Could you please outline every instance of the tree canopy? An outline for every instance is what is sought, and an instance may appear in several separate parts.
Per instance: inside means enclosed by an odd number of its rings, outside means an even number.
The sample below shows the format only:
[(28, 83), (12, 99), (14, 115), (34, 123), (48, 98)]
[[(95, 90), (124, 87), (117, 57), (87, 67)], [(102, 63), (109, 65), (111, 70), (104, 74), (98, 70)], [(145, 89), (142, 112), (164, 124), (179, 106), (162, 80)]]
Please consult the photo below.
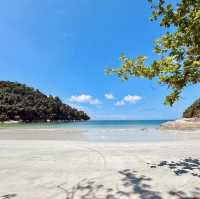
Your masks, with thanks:
[(52, 121), (63, 120), (67, 121), (78, 120), (88, 120), (89, 116), (85, 113), (69, 106), (63, 103), (58, 97), (48, 96), (45, 95), (39, 91), (25, 85), (18, 83), (6, 81), (0, 81), (0, 121), (14, 120), (19, 121), (29, 122), (38, 121), (42, 121), (44, 122), (49, 120)]
[(159, 20), (160, 26), (166, 29), (165, 33), (162, 37), (155, 41), (154, 52), (159, 55), (159, 59), (153, 61), (150, 65), (146, 65), (147, 56), (139, 56), (134, 59), (129, 58), (124, 55), (120, 56), (121, 66), (117, 68), (106, 70), (110, 74), (115, 74), (126, 81), (131, 77), (140, 77), (150, 79), (156, 78), (160, 84), (167, 85), (171, 92), (165, 99), (165, 104), (172, 106), (179, 98), (185, 86), (196, 84), (200, 82), (200, 0), (179, 0), (179, 2), (176, 6), (163, 0), (158, 0), (155, 2), (152, 0), (148, 0), (151, 4), (153, 10), (152, 13), (151, 20)]

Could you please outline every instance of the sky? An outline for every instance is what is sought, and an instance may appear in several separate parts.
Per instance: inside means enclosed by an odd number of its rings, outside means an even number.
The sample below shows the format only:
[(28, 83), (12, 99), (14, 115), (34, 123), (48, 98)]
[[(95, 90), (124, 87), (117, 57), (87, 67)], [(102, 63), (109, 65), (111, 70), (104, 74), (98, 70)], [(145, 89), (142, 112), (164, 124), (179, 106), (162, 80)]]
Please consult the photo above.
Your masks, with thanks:
[(150, 7), (146, 0), (135, 1), (131, 0), (15, 0), (15, 1), (8, 0), (4, 1), (0, 1), (0, 80), (7, 80), (20, 82), (39, 89), (47, 95), (51, 94), (55, 96), (59, 96), (64, 102), (85, 111), (90, 115), (92, 119), (160, 119), (174, 119), (180, 117), (185, 108), (199, 97), (199, 85), (186, 88), (183, 93), (180, 101), (170, 108), (163, 105), (164, 98), (170, 92), (165, 86), (157, 84), (156, 81), (149, 81), (144, 79), (132, 78), (128, 81), (124, 82), (115, 76), (109, 76), (105, 75), (104, 70), (109, 67), (115, 67), (120, 66), (119, 57), (121, 52), (130, 57), (135, 57), (138, 55), (147, 55), (149, 64), (156, 57), (153, 51), (153, 41), (161, 36), (164, 32), (157, 22), (151, 22), (149, 19), (151, 12)]

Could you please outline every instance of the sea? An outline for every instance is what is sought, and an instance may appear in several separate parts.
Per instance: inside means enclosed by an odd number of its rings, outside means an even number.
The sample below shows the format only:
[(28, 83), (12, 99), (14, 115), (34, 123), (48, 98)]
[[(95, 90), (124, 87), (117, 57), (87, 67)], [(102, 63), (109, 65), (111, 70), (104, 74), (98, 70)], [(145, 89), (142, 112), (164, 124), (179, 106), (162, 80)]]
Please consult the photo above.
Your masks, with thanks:
[(64, 128), (86, 129), (109, 129), (128, 130), (133, 129), (137, 130), (142, 129), (140, 130), (151, 128), (159, 128), (160, 124), (161, 124), (170, 120), (88, 120), (90, 121), (70, 122), (60, 122), (40, 123), (26, 123), (6, 124), (0, 124), (0, 128), (57, 128)]
[[(74, 133), (80, 132), (84, 138), (89, 141), (166, 141), (177, 140), (177, 134), (173, 133), (165, 132), (159, 128), (162, 123), (169, 121), (170, 120), (89, 120), (91, 121), (71, 122), (64, 122), (42, 123), (31, 123), (23, 124), (25, 123), (15, 124), (1, 124), (0, 129), (10, 128), (21, 129), (52, 129), (50, 130), (57, 129), (66, 129), (66, 134), (68, 133), (67, 129), (71, 129), (73, 133), (73, 129), (79, 130), (81, 131), (74, 131)], [(46, 131), (50, 133), (52, 131)]]

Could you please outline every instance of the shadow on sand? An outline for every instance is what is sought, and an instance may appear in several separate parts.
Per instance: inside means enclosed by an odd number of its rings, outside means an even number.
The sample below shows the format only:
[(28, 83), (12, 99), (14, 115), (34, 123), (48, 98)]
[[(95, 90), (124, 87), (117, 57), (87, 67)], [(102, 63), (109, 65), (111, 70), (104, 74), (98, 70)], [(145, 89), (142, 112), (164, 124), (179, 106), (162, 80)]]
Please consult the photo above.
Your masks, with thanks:
[[(94, 180), (84, 179), (71, 188), (67, 189), (62, 185), (57, 186), (57, 188), (63, 191), (65, 195), (64, 199), (132, 199), (136, 198), (143, 199), (163, 199), (162, 193), (158, 191), (153, 189), (152, 185), (153, 179), (146, 176), (140, 174), (136, 171), (128, 169), (124, 170), (118, 171), (120, 178), (118, 184), (114, 187), (109, 187), (106, 185), (100, 184)], [(188, 159), (181, 160), (176, 162), (172, 161), (171, 162), (167, 161), (162, 161), (157, 165), (148, 163), (152, 169), (159, 167), (166, 167), (173, 171), (178, 177), (185, 174), (191, 174), (192, 176), (200, 178), (200, 162), (198, 159), (186, 158)], [(187, 190), (169, 190), (167, 194), (167, 198), (172, 199), (200, 199), (200, 186), (193, 189), (193, 191), (188, 195), (185, 191)], [(0, 196), (0, 199), (11, 199), (16, 197), (16, 194), (7, 194), (9, 195)]]
[(174, 161), (162, 161), (157, 165), (153, 165), (149, 166), (152, 168), (161, 167), (166, 167), (173, 171), (177, 176), (180, 176), (184, 174), (192, 174), (190, 175), (195, 176), (199, 178), (200, 178), (200, 161), (197, 159), (193, 159), (190, 157), (176, 162)]
[(122, 185), (114, 190), (113, 188), (108, 188), (101, 184), (98, 184), (94, 181), (88, 181), (84, 179), (84, 180), (80, 181), (77, 185), (73, 187), (69, 190), (65, 189), (61, 186), (57, 187), (61, 189), (66, 193), (66, 198), (64, 199), (117, 199), (121, 198), (126, 199), (132, 199), (137, 193), (139, 196), (139, 198), (144, 199), (161, 199), (160, 193), (152, 190), (150, 185), (147, 183), (153, 179), (146, 177), (142, 175), (142, 176), (137, 175), (137, 172), (126, 169), (128, 170), (123, 170), (118, 172), (122, 175), (121, 182)]
[(187, 194), (183, 191), (170, 191), (169, 194), (171, 197), (169, 198), (184, 199), (200, 199), (200, 190), (199, 188), (195, 188), (195, 191), (191, 194), (194, 196), (187, 196)]
[[(93, 181), (87, 181), (87, 179), (85, 179), (81, 181), (70, 189), (66, 189), (61, 186), (58, 186), (58, 188), (64, 191), (66, 195), (67, 196), (63, 199), (132, 199), (136, 198), (143, 199), (161, 199), (163, 198), (160, 192), (153, 189), (150, 183), (152, 180), (152, 178), (147, 177), (143, 175), (139, 175), (136, 171), (127, 169), (128, 170), (123, 170), (118, 172), (122, 177), (120, 180), (121, 186), (113, 189), (114, 188), (109, 188), (102, 184), (98, 184), (97, 182)], [(173, 190), (168, 192), (168, 198), (171, 199), (171, 198), (178, 199), (200, 199), (200, 189), (196, 188), (194, 192), (189, 196), (183, 191), (178, 191)]]
[(17, 196), (17, 194), (8, 194), (6, 195), (0, 196), (1, 199), (9, 199), (13, 198)]

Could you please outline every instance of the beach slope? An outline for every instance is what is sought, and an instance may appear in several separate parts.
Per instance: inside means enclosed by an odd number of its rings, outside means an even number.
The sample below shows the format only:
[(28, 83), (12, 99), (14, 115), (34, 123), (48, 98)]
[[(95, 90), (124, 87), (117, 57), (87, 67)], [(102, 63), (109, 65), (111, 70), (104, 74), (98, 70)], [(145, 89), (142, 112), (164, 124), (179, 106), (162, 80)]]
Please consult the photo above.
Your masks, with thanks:
[[(44, 139), (33, 139), (19, 140), (2, 138), (0, 133), (0, 199), (10, 198), (17, 199), (77, 199), (84, 198), (89, 199), (102, 198), (121, 199), (140, 198), (144, 199), (191, 198), (200, 198), (200, 137), (196, 139), (179, 140), (170, 142), (99, 142), (75, 141)], [(14, 136), (15, 130), (8, 130), (13, 132)]]

